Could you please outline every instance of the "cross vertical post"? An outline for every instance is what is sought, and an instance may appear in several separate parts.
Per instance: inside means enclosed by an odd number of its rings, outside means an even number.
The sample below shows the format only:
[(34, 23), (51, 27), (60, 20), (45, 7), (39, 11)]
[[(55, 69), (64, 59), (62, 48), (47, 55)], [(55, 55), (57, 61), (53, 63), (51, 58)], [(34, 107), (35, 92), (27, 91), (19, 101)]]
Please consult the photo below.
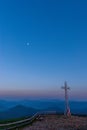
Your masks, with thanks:
[(65, 80), (64, 86), (61, 88), (65, 90), (65, 110), (64, 114), (67, 116), (70, 116), (71, 115), (70, 111), (69, 102), (68, 94), (68, 90), (70, 90), (70, 86), (69, 88), (66, 81)]

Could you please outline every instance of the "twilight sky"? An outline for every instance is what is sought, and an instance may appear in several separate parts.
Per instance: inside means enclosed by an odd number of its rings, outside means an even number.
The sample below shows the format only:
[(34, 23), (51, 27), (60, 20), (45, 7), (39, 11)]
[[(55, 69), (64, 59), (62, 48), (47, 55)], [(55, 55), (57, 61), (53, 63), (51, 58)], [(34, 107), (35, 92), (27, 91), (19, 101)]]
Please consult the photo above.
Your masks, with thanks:
[(63, 85), (65, 80), (66, 80), (71, 88), (70, 95), (70, 99), (78, 99), (87, 100), (87, 1), (85, 0), (0, 0), (0, 97), (38, 97), (57, 98), (61, 98), (64, 94), (63, 90), (61, 90), (61, 86)]

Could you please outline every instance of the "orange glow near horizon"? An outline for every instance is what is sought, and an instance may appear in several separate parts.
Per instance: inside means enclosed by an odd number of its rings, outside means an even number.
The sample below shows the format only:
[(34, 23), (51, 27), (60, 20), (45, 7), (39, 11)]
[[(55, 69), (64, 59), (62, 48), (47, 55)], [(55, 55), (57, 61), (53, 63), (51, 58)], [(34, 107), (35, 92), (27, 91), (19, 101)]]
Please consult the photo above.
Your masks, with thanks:
[[(3, 98), (51, 98), (64, 99), (64, 92), (60, 90), (61, 91), (49, 91), (45, 90), (47, 91), (43, 90), (45, 91), (35, 90), (36, 91), (32, 90), (1, 90), (0, 93), (0, 97)], [(73, 92), (71, 93), (69, 93), (69, 100), (73, 99), (86, 100), (87, 98), (86, 91), (84, 94), (80, 92), (81, 93)]]

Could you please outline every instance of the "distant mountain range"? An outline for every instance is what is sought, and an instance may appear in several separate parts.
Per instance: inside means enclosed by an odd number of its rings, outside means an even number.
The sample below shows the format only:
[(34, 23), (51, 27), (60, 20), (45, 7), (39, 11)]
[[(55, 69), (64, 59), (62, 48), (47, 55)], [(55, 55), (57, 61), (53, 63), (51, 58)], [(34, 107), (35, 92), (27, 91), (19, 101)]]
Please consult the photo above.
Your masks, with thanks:
[[(31, 116), (37, 112), (40, 111), (57, 111), (59, 113), (63, 113), (64, 111), (65, 106), (63, 105), (65, 105), (64, 101), (58, 100), (28, 100), (14, 101), (0, 100), (0, 119), (9, 119), (18, 118)], [(80, 115), (82, 114), (87, 115), (87, 102), (85, 101), (86, 102), (76, 101), (71, 101), (70, 103), (71, 113), (76, 114), (80, 114)]]
[(1, 120), (14, 119), (20, 118), (27, 117), (31, 116), (38, 112), (39, 111), (33, 108), (29, 108), (21, 105), (18, 105), (14, 107), (9, 109), (6, 111), (0, 112), (0, 118)]
[(61, 108), (63, 107), (64, 109), (64, 102), (57, 100), (26, 100), (14, 101), (4, 100), (0, 100), (0, 111), (4, 111), (10, 109), (8, 108), (12, 108), (18, 105), (22, 105), (27, 107), (31, 107), (37, 109), (45, 109), (50, 107), (57, 106)]

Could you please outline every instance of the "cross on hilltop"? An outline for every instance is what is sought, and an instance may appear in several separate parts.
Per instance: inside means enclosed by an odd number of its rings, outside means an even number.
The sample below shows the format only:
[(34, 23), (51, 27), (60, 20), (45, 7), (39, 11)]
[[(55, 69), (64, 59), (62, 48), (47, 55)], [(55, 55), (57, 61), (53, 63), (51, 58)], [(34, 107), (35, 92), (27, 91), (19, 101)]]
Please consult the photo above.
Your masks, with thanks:
[(62, 85), (62, 89), (66, 90), (65, 91), (65, 113), (63, 113), (67, 116), (70, 116), (71, 115), (70, 111), (69, 102), (68, 94), (68, 90), (70, 90), (70, 87), (68, 87), (66, 80), (63, 87)]

